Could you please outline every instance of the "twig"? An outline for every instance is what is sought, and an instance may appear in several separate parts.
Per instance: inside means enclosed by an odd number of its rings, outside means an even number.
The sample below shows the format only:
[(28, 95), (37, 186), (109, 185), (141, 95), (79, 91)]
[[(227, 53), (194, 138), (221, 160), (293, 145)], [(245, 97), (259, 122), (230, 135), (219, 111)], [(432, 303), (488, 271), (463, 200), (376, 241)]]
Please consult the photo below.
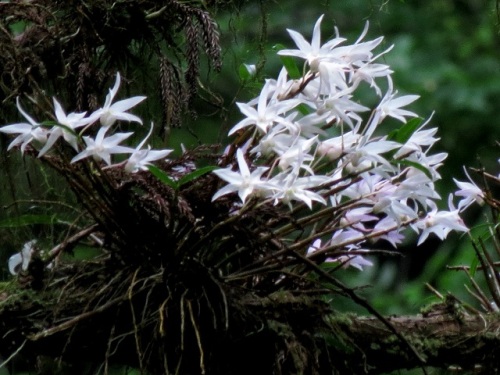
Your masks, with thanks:
[(201, 336), (195, 320), (191, 302), (189, 301), (188, 300), (187, 305), (188, 309), (192, 326), (193, 326), (194, 332), (196, 336), (198, 346), (200, 354), (200, 371), (201, 375), (206, 373), (204, 362), (204, 355), (203, 346), (201, 342)]
[(10, 355), (5, 361), (0, 364), (0, 368), (4, 368), (18, 353), (22, 350), (27, 341), (27, 339), (24, 340), (24, 341), (17, 350)]
[(105, 304), (98, 307), (94, 310), (83, 313), (57, 326), (50, 328), (44, 330), (38, 333), (28, 336), (29, 340), (35, 341), (40, 339), (45, 338), (54, 334), (68, 329), (82, 321), (102, 312), (125, 300), (126, 296), (121, 296), (114, 299)]
[(87, 236), (93, 233), (97, 228), (99, 224), (93, 224), (70, 237), (59, 244), (53, 248), (49, 251), (49, 255), (47, 259), (47, 263), (49, 263), (53, 260), (66, 248), (76, 243)]
[(500, 306), (500, 297), (497, 292), (496, 280), (494, 280), (492, 275), (490, 275), (490, 267), (486, 262), (482, 254), (475, 241), (471, 237), (471, 242), (474, 249), (477, 257), (481, 264), (485, 277), (488, 287), (497, 306)]
[[(462, 270), (467, 271), (471, 269), (472, 267), (465, 265), (459, 265), (455, 266), (446, 266), (446, 268), (447, 270), (462, 271)], [(496, 267), (500, 267), (500, 261), (496, 261), (498, 262), (493, 262), (492, 265)], [(479, 265), (475, 268), (478, 270), (482, 270), (484, 269), (483, 266)]]
[(133, 288), (136, 282), (137, 275), (140, 269), (139, 266), (134, 273), (127, 295), (131, 311), (132, 319), (134, 330), (134, 334), (135, 342), (137, 353), (139, 364), (139, 368), (142, 375), (144, 370), (143, 363), (143, 357), (141, 349), (141, 345), (139, 335), (139, 329), (137, 325), (137, 321), (134, 307), (133, 302)]
[(426, 287), (437, 296), (440, 300), (444, 300), (444, 296), (438, 291), (428, 283), (425, 283)]

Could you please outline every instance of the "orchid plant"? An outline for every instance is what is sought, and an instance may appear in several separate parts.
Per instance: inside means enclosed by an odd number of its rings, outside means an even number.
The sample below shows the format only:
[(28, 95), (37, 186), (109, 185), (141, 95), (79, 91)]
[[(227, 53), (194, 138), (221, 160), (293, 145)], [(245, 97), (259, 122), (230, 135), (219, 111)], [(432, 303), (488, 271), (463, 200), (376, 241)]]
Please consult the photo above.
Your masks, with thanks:
[[(263, 269), (277, 269), (296, 255), (316, 264), (330, 263), (362, 269), (373, 264), (368, 257), (377, 242), (384, 241), (395, 248), (402, 243), (409, 228), (419, 235), (419, 246), (432, 234), (444, 240), (451, 231), (468, 232), (459, 214), (473, 201), (481, 199), (481, 192), (462, 182), (457, 196), (461, 199), (456, 207), (451, 194), (446, 209), (439, 208), (440, 197), (434, 185), (441, 177), (438, 170), (448, 155), (433, 152), (432, 147), (438, 141), (436, 128), (428, 128), (431, 118), (425, 121), (406, 107), (418, 99), (418, 95), (400, 95), (394, 87), (391, 67), (379, 61), (392, 47), (376, 53), (384, 38), (365, 41), (369, 23), (354, 43), (348, 45), (335, 28), (335, 37), (321, 44), (321, 15), (314, 27), (311, 42), (295, 30), (287, 30), (297, 48), (278, 51), (284, 65), (277, 78), (266, 80), (258, 96), (246, 103), (236, 103), (243, 116), (227, 133), (233, 139), (219, 159), (217, 169), (210, 168), (192, 176), (212, 179), (209, 204), (218, 212), (225, 211), (226, 218), (209, 230), (201, 227), (204, 237), (190, 245), (190, 251), (223, 226), (256, 212), (274, 211), (274, 215), (263, 225), (267, 232), (255, 233), (257, 243), (273, 239), (277, 246), (267, 254), (261, 254), (253, 263), (224, 271), (227, 278), (235, 280)], [(16, 105), (27, 122), (3, 126), (0, 132), (16, 135), (8, 149), (19, 147), (22, 153), (29, 149), (43, 159), (55, 154), (63, 142), (73, 154), (65, 162), (71, 165), (90, 163), (105, 173), (123, 171), (118, 176), (150, 174), (179, 191), (183, 175), (197, 171), (192, 165), (181, 173), (175, 172), (188, 164), (176, 165), (168, 171), (160, 168), (172, 150), (152, 150), (146, 144), (154, 126), (136, 148), (124, 144), (134, 132), (118, 132), (116, 124), (125, 121), (142, 124), (142, 119), (128, 112), (146, 98), (139, 96), (114, 102), (121, 82), (118, 73), (115, 84), (106, 97), (104, 106), (91, 113), (65, 113), (60, 103), (53, 98), (56, 122), (37, 122), (22, 108), (19, 98)], [(363, 85), (370, 88), (379, 103), (372, 108), (361, 104), (357, 92)], [(26, 257), (16, 257), (12, 262), (22, 262)], [(277, 285), (282, 279), (282, 275), (274, 280)], [(19, 268), (11, 263), (10, 270)], [(244, 246), (236, 250), (244, 252)], [(279, 258), (273, 266), (268, 265)]]

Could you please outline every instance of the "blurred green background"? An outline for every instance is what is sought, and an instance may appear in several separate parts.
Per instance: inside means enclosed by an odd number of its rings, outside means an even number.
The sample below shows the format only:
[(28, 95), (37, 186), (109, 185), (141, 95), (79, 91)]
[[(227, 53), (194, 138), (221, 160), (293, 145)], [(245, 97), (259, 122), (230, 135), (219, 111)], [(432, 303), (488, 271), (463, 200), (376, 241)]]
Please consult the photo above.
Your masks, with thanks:
[[(201, 143), (224, 142), (226, 132), (240, 117), (234, 102), (248, 100), (257, 94), (262, 81), (265, 77), (276, 77), (280, 64), (274, 47), (279, 44), (295, 48), (285, 29), (291, 28), (310, 38), (314, 24), (321, 14), (325, 14), (322, 26), (323, 41), (334, 35), (334, 26), (350, 41), (355, 41), (369, 20), (370, 26), (366, 41), (382, 35), (386, 37), (380, 51), (394, 44), (394, 49), (382, 58), (395, 71), (393, 75), (395, 86), (401, 94), (418, 94), (422, 97), (410, 108), (426, 118), (435, 112), (431, 124), (438, 127), (441, 140), (435, 151), (446, 151), (450, 156), (441, 171), (443, 178), (438, 187), (445, 209), (448, 194), (454, 190), (453, 177), (464, 181), (463, 165), (478, 166), (479, 161), (494, 174), (498, 173), (498, 149), (494, 143), (500, 138), (500, 105), (500, 53), (499, 18), (496, 1), (472, 0), (407, 1), (397, 0), (373, 1), (362, 0), (338, 1), (263, 1), (243, 1), (238, 11), (219, 10), (214, 16), (220, 27), (224, 63), (221, 73), (206, 70), (203, 83), (207, 90), (200, 90), (208, 101), (196, 101), (197, 119), (187, 118), (183, 129), (173, 129), (168, 145), (180, 151), (180, 144), (191, 147)], [(372, 285), (362, 292), (382, 312), (388, 314), (415, 313), (424, 305), (436, 299), (423, 285), (426, 281), (444, 294), (449, 291), (470, 302), (464, 286), (467, 281), (463, 275), (444, 269), (447, 264), (470, 264), (475, 257), (468, 238), (452, 235), (443, 243), (431, 239), (419, 247), (414, 247), (415, 237), (410, 235), (399, 259), (378, 259), (376, 265), (363, 272), (347, 270), (341, 276), (350, 285)], [(1, 162), (0, 176), (0, 263), (6, 265), (7, 260), (24, 242), (41, 235), (57, 237), (60, 223), (51, 219), (54, 206), (59, 217), (76, 217), (72, 207), (39, 203), (43, 201), (57, 201), (66, 193), (54, 188), (59, 184), (33, 161), (2, 152), (2, 158), (17, 158), (21, 168), (12, 170), (4, 166), (13, 164)], [(3, 220), (15, 214), (11, 205), (12, 201), (36, 199), (36, 203), (25, 205), (26, 211), (38, 215), (37, 225), (14, 225)], [(243, 63), (259, 65), (259, 73), (254, 81), (241, 82), (237, 71)], [(483, 210), (471, 209), (465, 217), (467, 224), (482, 234)], [(336, 307), (343, 309), (357, 309), (346, 301), (338, 300)], [(4, 151), (9, 141), (2, 136), (0, 146)], [(1, 271), (5, 279), (9, 276), (4, 265)]]

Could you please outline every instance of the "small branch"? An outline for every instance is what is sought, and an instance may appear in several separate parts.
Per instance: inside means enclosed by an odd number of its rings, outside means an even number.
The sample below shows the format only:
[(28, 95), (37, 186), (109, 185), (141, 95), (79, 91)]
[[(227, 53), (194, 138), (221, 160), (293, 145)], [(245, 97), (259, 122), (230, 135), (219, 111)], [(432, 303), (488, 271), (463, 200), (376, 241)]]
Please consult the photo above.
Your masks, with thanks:
[(99, 314), (121, 302), (125, 300), (128, 296), (121, 296), (114, 299), (103, 305), (98, 307), (94, 310), (83, 313), (57, 326), (52, 327), (41, 331), (35, 334), (28, 336), (30, 340), (34, 341), (46, 338), (59, 332), (64, 331), (74, 326), (80, 322), (87, 319)]
[(28, 340), (24, 340), (24, 342), (20, 345), (18, 349), (11, 354), (7, 359), (0, 364), (0, 369), (3, 368), (22, 350), (25, 345), (27, 341)]
[(63, 251), (67, 248), (77, 243), (82, 239), (88, 236), (94, 232), (97, 228), (99, 224), (93, 224), (70, 237), (53, 248), (49, 251), (49, 255), (47, 259), (47, 263), (49, 263), (53, 260)]

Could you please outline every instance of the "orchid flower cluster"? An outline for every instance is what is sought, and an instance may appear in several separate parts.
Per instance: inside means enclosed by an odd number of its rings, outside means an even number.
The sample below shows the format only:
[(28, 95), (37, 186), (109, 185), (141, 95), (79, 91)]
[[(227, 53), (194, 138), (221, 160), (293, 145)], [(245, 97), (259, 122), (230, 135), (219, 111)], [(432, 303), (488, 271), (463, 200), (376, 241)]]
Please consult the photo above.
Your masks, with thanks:
[[(281, 50), (277, 53), (288, 62), (282, 69), (277, 79), (267, 79), (258, 97), (246, 103), (236, 103), (244, 117), (229, 132), (229, 136), (238, 135), (237, 141), (225, 151), (228, 155), (235, 154), (237, 163), (213, 172), (228, 184), (215, 193), (213, 201), (232, 193), (237, 193), (242, 202), (233, 209), (242, 211), (253, 204), (285, 205), (293, 213), (303, 212), (305, 208), (318, 213), (306, 240), (291, 239), (294, 243), (310, 241), (306, 254), (311, 260), (333, 261), (360, 269), (372, 263), (362, 256), (368, 253), (367, 243), (383, 239), (396, 248), (405, 237), (405, 228), (411, 228), (419, 235), (418, 244), (422, 244), (432, 232), (442, 240), (452, 231), (468, 231), (458, 213), (468, 202), (462, 200), (456, 209), (451, 194), (448, 200), (448, 210), (440, 210), (436, 202), (441, 199), (435, 189), (435, 181), (441, 178), (438, 169), (447, 156), (444, 152), (432, 154), (431, 149), (437, 140), (435, 128), (426, 129), (428, 121), (423, 122), (415, 113), (403, 108), (418, 99), (417, 95), (398, 95), (391, 78), (392, 71), (388, 65), (377, 62), (391, 47), (377, 55), (372, 51), (382, 43), (383, 37), (368, 41), (363, 40), (368, 30), (369, 23), (355, 43), (347, 45), (337, 30), (331, 40), (321, 45), (321, 16), (315, 23), (311, 43), (295, 30), (287, 30), (298, 48)], [(367, 84), (380, 100), (373, 110), (359, 103), (353, 95), (362, 84)], [(402, 124), (385, 135), (380, 127), (390, 117)], [(304, 63), (303, 75), (291, 78), (293, 71), (290, 62), (299, 59)], [(325, 212), (329, 219), (318, 225)]]
[[(415, 113), (404, 108), (418, 99), (417, 95), (398, 95), (391, 77), (392, 71), (388, 65), (377, 62), (391, 47), (376, 55), (374, 51), (383, 41), (382, 37), (364, 42), (368, 29), (368, 23), (359, 38), (351, 45), (336, 31), (332, 39), (321, 45), (321, 16), (315, 24), (311, 43), (295, 30), (287, 30), (298, 48), (278, 51), (285, 64), (277, 79), (267, 79), (257, 98), (236, 105), (244, 116), (228, 133), (238, 137), (227, 147), (221, 160), (225, 167), (213, 171), (217, 177), (228, 183), (213, 194), (212, 201), (231, 200), (229, 216), (240, 215), (256, 206), (266, 205), (283, 210), (283, 216), (292, 215), (295, 224), (277, 229), (273, 233), (296, 250), (300, 249), (312, 261), (334, 262), (359, 268), (373, 264), (363, 256), (369, 254), (368, 244), (384, 240), (396, 248), (404, 239), (408, 227), (419, 235), (418, 245), (423, 243), (432, 233), (443, 240), (452, 231), (468, 231), (458, 213), (468, 206), (473, 198), (463, 187), (457, 194), (461, 199), (456, 209), (450, 194), (447, 211), (439, 209), (437, 202), (441, 199), (434, 186), (440, 176), (438, 169), (448, 155), (430, 152), (436, 141), (437, 128), (426, 128), (429, 121), (423, 122)], [(148, 170), (155, 161), (164, 160), (172, 150), (154, 150), (145, 146), (154, 126), (135, 149), (121, 144), (134, 133), (112, 132), (118, 120), (142, 124), (141, 118), (127, 112), (145, 99), (142, 95), (114, 102), (121, 80), (119, 72), (102, 108), (90, 113), (66, 113), (58, 101), (53, 99), (56, 122), (37, 123), (22, 107), (18, 98), (17, 107), (26, 121), (1, 127), (0, 132), (16, 135), (7, 149), (18, 147), (24, 153), (28, 145), (41, 157), (55, 151), (54, 146), (63, 140), (74, 152), (69, 163), (74, 164), (90, 158), (106, 168), (122, 168), (129, 173)], [(365, 85), (372, 89), (379, 102), (373, 109), (361, 104), (355, 96), (357, 89)], [(10, 264), (11, 271), (24, 261), (19, 255)], [(114, 154), (128, 154), (126, 161), (114, 162)], [(303, 62), (303, 75), (294, 63), (297, 59)], [(394, 126), (388, 134), (383, 133), (386, 126)], [(304, 228), (296, 235), (298, 227)]]
[[(75, 152), (69, 163), (73, 164), (88, 158), (100, 164), (104, 164), (105, 168), (115, 168), (122, 167), (127, 173), (135, 173), (139, 171), (146, 171), (153, 162), (164, 159), (173, 151), (169, 149), (159, 150), (152, 150), (150, 146), (144, 147), (153, 130), (153, 123), (145, 138), (134, 149), (120, 144), (131, 136), (133, 132), (117, 132), (110, 134), (115, 124), (120, 121), (136, 122), (142, 125), (142, 121), (139, 117), (127, 112), (132, 108), (144, 100), (145, 96), (137, 96), (113, 102), (121, 84), (121, 75), (117, 73), (115, 84), (109, 91), (103, 106), (89, 115), (85, 112), (79, 113), (66, 113), (57, 99), (53, 98), (56, 122), (50, 121), (41, 123), (34, 120), (22, 107), (18, 97), (16, 101), (18, 110), (27, 121), (4, 126), (0, 128), (1, 133), (17, 135), (9, 145), (8, 150), (18, 146), (23, 154), (29, 144), (40, 159), (51, 152), (56, 152), (55, 147), (59, 139), (64, 140)], [(35, 240), (31, 240), (24, 245), (22, 250), (10, 257), (8, 265), (10, 273), (16, 274), (20, 271), (26, 271), (30, 262)], [(116, 154), (129, 154), (126, 160), (113, 164), (111, 157)], [(90, 135), (92, 130), (96, 136)]]
[[(148, 165), (155, 161), (166, 158), (173, 150), (151, 150), (149, 144), (145, 149), (144, 145), (152, 133), (153, 123), (149, 132), (136, 148), (121, 145), (121, 143), (131, 136), (134, 132), (117, 132), (111, 135), (111, 130), (118, 121), (136, 122), (142, 125), (142, 120), (137, 116), (126, 112), (147, 98), (143, 96), (137, 96), (113, 102), (120, 86), (121, 80), (120, 74), (117, 73), (115, 84), (109, 91), (103, 106), (90, 114), (73, 112), (66, 114), (62, 106), (57, 99), (53, 98), (56, 122), (48, 122), (40, 123), (34, 120), (22, 107), (18, 97), (16, 102), (18, 110), (27, 121), (4, 126), (0, 128), (0, 132), (17, 135), (9, 145), (8, 150), (18, 145), (23, 154), (29, 144), (38, 149), (38, 157), (42, 157), (52, 150), (57, 141), (61, 138), (75, 150), (76, 154), (69, 162), (74, 163), (91, 156), (97, 162), (104, 162), (108, 167), (115, 166), (123, 166), (127, 172), (134, 173), (140, 170), (147, 170)], [(110, 157), (115, 154), (130, 154), (126, 161), (113, 165)], [(100, 127), (95, 133), (95, 137), (87, 135), (91, 128)], [(78, 132), (80, 128), (84, 129)]]

